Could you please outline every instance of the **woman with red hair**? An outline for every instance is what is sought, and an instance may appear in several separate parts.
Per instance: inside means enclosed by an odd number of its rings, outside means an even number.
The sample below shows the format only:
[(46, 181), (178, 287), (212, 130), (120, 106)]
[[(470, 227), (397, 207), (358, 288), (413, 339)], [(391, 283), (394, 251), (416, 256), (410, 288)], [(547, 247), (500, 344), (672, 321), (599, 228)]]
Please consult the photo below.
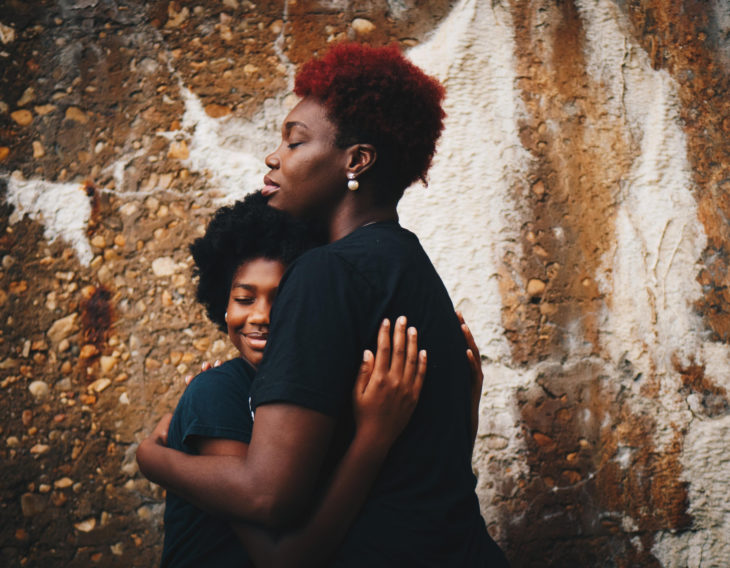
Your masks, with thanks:
[(507, 565), (501, 552), (488, 535), (479, 510), (471, 464), (473, 425), (472, 384), (466, 342), (446, 289), (415, 235), (398, 225), (397, 204), (405, 189), (416, 180), (425, 181), (443, 125), (443, 86), (404, 58), (396, 47), (375, 48), (357, 44), (340, 44), (302, 67), (295, 80), (295, 92), (302, 99), (284, 120), (280, 147), (266, 157), (265, 193), (271, 206), (308, 220), (327, 236), (328, 244), (306, 252), (290, 266), (283, 278), (272, 312), (267, 348), (252, 387), (250, 405), (255, 414), (253, 433), (246, 457), (186, 456), (165, 448), (155, 436), (139, 445), (139, 465), (147, 477), (218, 515), (280, 529), (296, 526), (319, 492), (353, 435), (351, 393), (362, 350), (374, 348), (381, 321), (407, 314), (408, 324), (417, 327), (419, 346), (428, 351), (428, 367), (420, 399), (408, 425), (392, 447), (359, 514), (330, 564), (334, 566), (392, 566), (477, 567)]

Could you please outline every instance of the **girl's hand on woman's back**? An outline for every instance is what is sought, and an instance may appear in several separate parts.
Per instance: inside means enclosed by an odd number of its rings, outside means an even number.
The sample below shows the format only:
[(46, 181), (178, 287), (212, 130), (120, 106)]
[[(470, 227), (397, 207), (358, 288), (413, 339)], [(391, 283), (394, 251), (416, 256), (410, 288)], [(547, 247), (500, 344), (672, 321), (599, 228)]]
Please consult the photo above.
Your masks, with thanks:
[(427, 359), (425, 350), (418, 352), (416, 328), (412, 327), (407, 329), (407, 321), (404, 315), (397, 319), (393, 332), (392, 346), (390, 334), (390, 321), (386, 319), (382, 323), (378, 333), (377, 352), (374, 356), (370, 350), (365, 351), (353, 394), (354, 415), (358, 436), (367, 436), (371, 444), (378, 444), (388, 449), (408, 423), (417, 404), (425, 375)]

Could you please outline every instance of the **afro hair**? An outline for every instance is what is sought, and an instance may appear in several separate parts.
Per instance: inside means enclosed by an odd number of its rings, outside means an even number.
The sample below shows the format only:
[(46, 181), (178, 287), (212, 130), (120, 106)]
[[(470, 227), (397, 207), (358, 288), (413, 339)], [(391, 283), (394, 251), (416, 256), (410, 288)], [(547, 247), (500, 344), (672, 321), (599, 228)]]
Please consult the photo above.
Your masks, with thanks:
[(259, 191), (230, 206), (224, 206), (216, 211), (203, 237), (197, 239), (189, 246), (195, 265), (194, 273), (198, 278), (196, 298), (205, 308), (209, 319), (223, 331), (227, 330), (224, 315), (227, 307), (232, 279), (238, 267), (244, 262), (259, 258), (280, 261), (286, 266), (313, 244), (304, 225), (283, 212), (269, 207), (266, 199)]
[(419, 179), (427, 184), (427, 173), (432, 161), (437, 141), (443, 129), (444, 112), (442, 107), (445, 91), (442, 85), (406, 59), (397, 46), (375, 47), (357, 43), (341, 43), (333, 47), (319, 59), (310, 60), (302, 66), (295, 79), (295, 93), (302, 98), (313, 97), (323, 104), (338, 130), (337, 145), (343, 147), (357, 143), (368, 143), (374, 145), (379, 155), (372, 170), (379, 181), (396, 201), (401, 197), (404, 189)]

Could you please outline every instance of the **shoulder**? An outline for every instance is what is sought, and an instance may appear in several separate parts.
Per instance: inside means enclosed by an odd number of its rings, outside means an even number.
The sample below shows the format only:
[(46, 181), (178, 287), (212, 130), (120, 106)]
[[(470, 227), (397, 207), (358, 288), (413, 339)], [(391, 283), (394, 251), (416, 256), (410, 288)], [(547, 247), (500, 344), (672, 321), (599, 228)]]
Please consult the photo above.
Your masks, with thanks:
[(248, 391), (255, 372), (251, 366), (240, 358), (235, 358), (201, 373), (194, 378), (183, 393), (181, 400), (189, 398), (197, 398), (201, 396), (211, 396), (219, 394), (229, 395), (239, 390)]
[[(173, 440), (177, 446), (184, 445), (190, 436), (233, 439), (248, 443), (250, 438), (251, 422), (249, 404), (253, 371), (249, 372), (250, 366), (241, 359), (233, 359), (218, 367), (213, 368), (198, 375), (190, 384), (183, 393), (174, 414), (168, 439), (172, 436)], [(186, 446), (187, 451), (193, 449)]]
[(358, 279), (359, 269), (357, 263), (353, 261), (353, 256), (334, 243), (308, 250), (291, 264), (281, 281), (279, 289), (280, 296), (294, 293), (298, 294), (316, 292), (319, 286), (339, 285), (343, 281)]
[(420, 256), (423, 250), (416, 236), (395, 222), (383, 222), (363, 226), (340, 240), (307, 251), (291, 265), (284, 279), (353, 277), (357, 279), (374, 271), (378, 272), (399, 264), (410, 258)]

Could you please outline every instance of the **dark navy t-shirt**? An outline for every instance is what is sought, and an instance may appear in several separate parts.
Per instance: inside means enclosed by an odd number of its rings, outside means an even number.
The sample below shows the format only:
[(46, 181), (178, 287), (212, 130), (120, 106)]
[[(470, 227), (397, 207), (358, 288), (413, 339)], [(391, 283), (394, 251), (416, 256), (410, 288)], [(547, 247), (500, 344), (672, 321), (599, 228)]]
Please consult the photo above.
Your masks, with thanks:
[(273, 310), (267, 349), (252, 388), (252, 408), (275, 401), (297, 404), (337, 418), (336, 434), (351, 431), (351, 392), (364, 348), (374, 349), (381, 319), (405, 315), (418, 330), (419, 347), (428, 350), (427, 374), (419, 403), (408, 426), (392, 448), (367, 501), (335, 557), (334, 567), (477, 567), (506, 565), (501, 551), (490, 538), (480, 514), (471, 465), (470, 408), (470, 370), (465, 353), (467, 347), (447, 291), (415, 235), (391, 221), (364, 226), (340, 240), (307, 252), (292, 264), (282, 280)]
[[(180, 398), (168, 430), (168, 446), (189, 454), (198, 454), (190, 443), (192, 437), (221, 438), (250, 443), (253, 422), (249, 405), (249, 395), (254, 372), (253, 367), (241, 358), (236, 358), (200, 374), (191, 383)], [(253, 566), (246, 552), (227, 523), (209, 515), (168, 490), (164, 517), (165, 534), (161, 566), (166, 567), (183, 567), (244, 568)]]

